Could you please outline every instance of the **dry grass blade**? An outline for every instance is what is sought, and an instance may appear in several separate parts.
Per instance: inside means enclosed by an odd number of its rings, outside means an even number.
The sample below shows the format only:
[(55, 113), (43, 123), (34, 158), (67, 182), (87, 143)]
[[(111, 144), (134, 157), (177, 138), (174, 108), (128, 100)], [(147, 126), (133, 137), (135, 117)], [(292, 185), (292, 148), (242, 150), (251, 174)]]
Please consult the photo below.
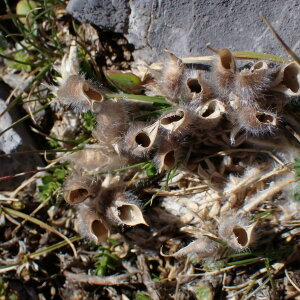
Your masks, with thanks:
[(49, 231), (59, 236), (65, 240), (69, 245), (71, 248), (73, 252), (75, 257), (77, 257), (77, 253), (76, 249), (74, 245), (70, 240), (70, 239), (65, 236), (52, 227), (45, 223), (39, 220), (21, 212), (5, 207), (2, 206), (1, 208), (5, 213), (19, 217), (23, 219), (31, 222), (39, 226), (44, 229)]
[(296, 285), (296, 284), (291, 278), (288, 273), (287, 269), (285, 267), (285, 271), (284, 269), (285, 273), (285, 275), (286, 275), (289, 281), (296, 290), (300, 293), (300, 289), (299, 286)]
[(271, 31), (281, 45), (292, 58), (300, 65), (300, 59), (289, 47), (282, 39), (278, 34), (270, 23), (264, 15), (265, 14), (260, 13), (260, 16), (263, 21)]
[(67, 280), (74, 281), (79, 283), (83, 283), (92, 285), (103, 286), (112, 286), (127, 285), (130, 283), (134, 283), (132, 279), (130, 278), (134, 275), (132, 274), (124, 274), (120, 275), (104, 276), (102, 277), (83, 274), (77, 274), (65, 271), (64, 274)]
[(137, 258), (137, 262), (139, 269), (140, 269), (144, 285), (145, 285), (151, 297), (152, 298), (150, 299), (157, 300), (161, 299), (159, 294), (155, 287), (155, 283), (152, 281), (148, 266), (147, 265), (146, 260), (144, 255), (140, 254)]

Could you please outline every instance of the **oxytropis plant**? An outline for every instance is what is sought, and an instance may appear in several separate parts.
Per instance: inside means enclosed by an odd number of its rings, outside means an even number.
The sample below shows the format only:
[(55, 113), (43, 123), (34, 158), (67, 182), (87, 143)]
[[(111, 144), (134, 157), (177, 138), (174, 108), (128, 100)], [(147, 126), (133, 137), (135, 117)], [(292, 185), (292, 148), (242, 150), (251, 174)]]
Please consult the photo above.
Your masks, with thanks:
[[(98, 243), (106, 241), (112, 230), (119, 226), (153, 225), (160, 218), (166, 222), (179, 224), (180, 230), (194, 237), (194, 241), (169, 255), (179, 257), (195, 252), (200, 258), (217, 257), (226, 248), (238, 252), (250, 248), (257, 239), (256, 233), (260, 223), (253, 216), (257, 208), (281, 201), (285, 209), (277, 212), (277, 218), (295, 218), (300, 213), (292, 208), (297, 204), (289, 199), (294, 186), (294, 175), (290, 165), (299, 154), (297, 135), (299, 123), (288, 107), (290, 103), (300, 95), (300, 66), (293, 61), (277, 65), (266, 61), (257, 61), (240, 68), (233, 53), (227, 49), (214, 49), (209, 47), (215, 54), (212, 65), (205, 72), (187, 68), (183, 61), (170, 52), (168, 58), (160, 69), (146, 69), (151, 78), (144, 86), (146, 94), (164, 97), (169, 105), (160, 116), (142, 121), (131, 121), (138, 110), (126, 97), (116, 99), (106, 96), (107, 89), (94, 84), (80, 75), (76, 53), (76, 47), (72, 46), (69, 53), (63, 60), (58, 86), (53, 88), (57, 104), (79, 112), (91, 111), (95, 116), (96, 122), (93, 134), (93, 143), (86, 145), (83, 149), (61, 158), (70, 162), (72, 171), (64, 186), (64, 199), (77, 210), (79, 229), (82, 235)], [(110, 170), (144, 162), (152, 161), (162, 178), (172, 170), (174, 174), (172, 186), (173, 193), (165, 193), (153, 209), (158, 214), (143, 213), (142, 206), (143, 202), (120, 176), (108, 174)], [(186, 194), (176, 195), (176, 188), (186, 188)], [(158, 182), (161, 191), (164, 186)], [(193, 188), (197, 193), (189, 193)], [(279, 193), (285, 197), (276, 197)]]

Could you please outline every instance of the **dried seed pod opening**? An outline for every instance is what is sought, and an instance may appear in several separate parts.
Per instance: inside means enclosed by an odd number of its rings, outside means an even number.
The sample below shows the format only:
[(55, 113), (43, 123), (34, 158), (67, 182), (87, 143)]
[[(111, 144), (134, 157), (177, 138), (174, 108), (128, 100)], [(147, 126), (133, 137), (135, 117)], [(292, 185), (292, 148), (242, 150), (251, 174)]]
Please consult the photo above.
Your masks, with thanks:
[(253, 72), (257, 70), (264, 70), (268, 69), (268, 64), (265, 62), (263, 61), (259, 61), (254, 64), (253, 65), (250, 69), (251, 72)]
[(194, 100), (196, 104), (196, 102), (201, 102), (206, 101), (211, 98), (212, 98), (213, 93), (211, 88), (207, 82), (203, 80), (200, 72), (197, 72), (196, 77), (192, 77), (191, 74), (190, 75), (191, 77), (188, 77), (185, 81), (185, 91), (186, 92), (182, 93), (181, 98), (186, 101), (189, 102), (192, 100)]
[(225, 48), (223, 48), (216, 50), (216, 52), (219, 55), (220, 61), (224, 69), (230, 70), (235, 73), (236, 67), (234, 58), (232, 54), (229, 50)]
[(220, 101), (216, 99), (212, 99), (214, 100), (210, 100), (202, 105), (198, 110), (198, 114), (200, 121), (200, 123), (203, 128), (208, 127), (214, 127), (218, 125), (222, 118), (224, 113), (225, 113), (225, 104)]
[(130, 226), (134, 226), (139, 224), (143, 224), (147, 225), (146, 221), (144, 219), (142, 212), (138, 206), (134, 204), (128, 203), (117, 203), (117, 207), (118, 217), (122, 224)]
[(182, 111), (176, 111), (175, 114), (170, 114), (170, 115), (165, 117), (161, 119), (161, 125), (168, 125), (172, 123), (180, 121), (184, 116), (184, 112)]
[(254, 229), (258, 222), (249, 225), (249, 220), (244, 216), (240, 214), (236, 213), (229, 213), (222, 217), (220, 221), (218, 232), (220, 237), (228, 244), (228, 246), (237, 251), (246, 250), (254, 241)]
[(234, 57), (231, 52), (227, 49), (224, 48), (216, 50), (211, 47), (207, 45), (208, 49), (209, 49), (218, 55), (215, 61), (215, 63), (212, 71), (215, 78), (215, 87), (219, 94), (223, 97), (227, 97), (230, 92), (232, 88), (232, 84), (234, 83), (235, 74), (237, 70), (235, 61)]
[(103, 101), (104, 98), (102, 94), (92, 87), (86, 82), (84, 82), (83, 86), (83, 90), (86, 95), (90, 100), (99, 101)]
[(78, 188), (71, 191), (66, 191), (64, 194), (65, 201), (69, 203), (70, 204), (76, 204), (82, 202), (89, 197), (89, 193), (87, 189), (82, 188)]
[(155, 142), (157, 135), (159, 126), (159, 122), (155, 122), (155, 123), (142, 129), (142, 130), (137, 131), (133, 136), (134, 136), (134, 144), (133, 151), (135, 152), (148, 151), (151, 149)]
[(175, 137), (173, 137), (169, 135), (170, 136), (161, 136), (158, 150), (154, 158), (154, 163), (155, 163), (157, 167), (159, 172), (161, 172), (164, 170), (170, 170), (174, 168), (178, 162), (179, 161), (181, 145), (179, 140)]
[(161, 117), (159, 122), (161, 127), (162, 127), (167, 130), (176, 133), (174, 132), (179, 132), (183, 130), (187, 130), (192, 120), (191, 114), (185, 109), (181, 108), (172, 111), (167, 113)]
[(157, 163), (158, 171), (161, 172), (164, 170), (170, 170), (174, 168), (178, 162), (179, 158), (179, 149), (173, 149), (169, 150), (165, 150), (159, 151), (155, 157), (155, 162)]
[(299, 66), (295, 63), (291, 63), (293, 64), (289, 64), (284, 70), (283, 78), (282, 83), (284, 85), (294, 93), (298, 93), (300, 88), (299, 85), (300, 85), (299, 76), (300, 71), (299, 70)]
[(279, 92), (283, 93), (289, 96), (296, 96), (300, 95), (300, 67), (296, 62), (292, 62), (282, 67), (279, 72), (276, 78), (272, 84), (272, 89)]
[(193, 93), (197, 94), (201, 93), (202, 89), (202, 87), (197, 78), (188, 78), (186, 82), (188, 88), (191, 93)]
[(66, 181), (64, 189), (64, 200), (70, 204), (76, 204), (84, 201), (89, 197), (94, 195), (96, 190), (96, 181), (92, 177), (84, 176), (73, 174), (73, 177), (69, 178)]
[(268, 113), (264, 112), (260, 112), (258, 111), (255, 116), (257, 120), (261, 123), (268, 125), (271, 125), (276, 126), (278, 124), (277, 120), (273, 114)]
[(233, 230), (233, 234), (234, 234), (237, 241), (241, 246), (242, 247), (246, 247), (249, 241), (248, 238), (248, 234), (245, 228), (238, 226), (234, 226), (232, 232)]
[(79, 227), (78, 226), (79, 231), (83, 236), (92, 240), (97, 244), (101, 242), (106, 241), (110, 234), (110, 232), (106, 222), (96, 211), (96, 208), (90, 203), (85, 203), (79, 205), (78, 215)]
[(91, 232), (95, 237), (96, 239), (96, 243), (99, 243), (103, 241), (106, 241), (109, 235), (109, 231), (105, 223), (100, 219), (96, 219), (92, 221), (90, 226)]
[(135, 137), (135, 142), (139, 145), (145, 148), (149, 147), (150, 143), (151, 145), (151, 140), (147, 133), (145, 132), (139, 132)]
[(80, 76), (78, 75), (70, 75), (65, 81), (62, 86), (60, 86), (57, 92), (57, 96), (59, 100), (61, 100), (62, 104), (70, 106), (74, 109), (78, 111), (87, 111), (93, 108), (93, 103), (96, 101), (101, 101), (104, 99), (100, 92), (89, 83)]
[(145, 127), (144, 128), (143, 124), (137, 124), (130, 127), (124, 138), (118, 145), (119, 151), (130, 156), (144, 156), (148, 154), (153, 148), (155, 144), (158, 132), (159, 124), (158, 121), (153, 124)]
[(272, 133), (276, 129), (278, 124), (278, 120), (276, 114), (269, 111), (264, 111), (249, 107), (245, 107), (237, 111), (232, 112), (230, 116), (232, 122), (237, 125), (232, 130), (231, 138), (234, 137), (239, 130), (242, 129), (252, 134), (257, 135), (268, 133)]
[(175, 152), (176, 151), (172, 150), (168, 152), (167, 152), (164, 157), (164, 160), (163, 161), (166, 168), (168, 170), (172, 169), (175, 166), (176, 162), (175, 156)]

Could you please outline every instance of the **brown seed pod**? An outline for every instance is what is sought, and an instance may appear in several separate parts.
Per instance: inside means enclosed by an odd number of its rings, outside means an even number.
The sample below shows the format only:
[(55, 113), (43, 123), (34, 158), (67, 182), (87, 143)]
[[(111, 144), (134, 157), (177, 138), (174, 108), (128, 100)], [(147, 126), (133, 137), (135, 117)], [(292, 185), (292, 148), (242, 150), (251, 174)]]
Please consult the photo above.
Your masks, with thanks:
[(179, 161), (180, 153), (181, 153), (179, 144), (177, 140), (168, 136), (170, 137), (162, 138), (160, 139), (159, 148), (154, 158), (154, 161), (157, 167), (159, 172), (161, 172), (164, 170), (170, 170), (174, 168), (178, 162)]
[(257, 223), (249, 224), (249, 220), (246, 217), (236, 213), (228, 213), (224, 214), (220, 221), (218, 229), (218, 233), (219, 237), (227, 243), (229, 247), (238, 252), (245, 250), (250, 247), (251, 244), (253, 244), (255, 235), (254, 234), (254, 230)]
[(178, 95), (181, 89), (182, 85), (182, 81), (184, 70), (184, 65), (182, 61), (182, 60), (177, 57), (172, 53), (168, 51), (167, 52), (169, 58), (165, 64), (163, 68), (162, 73), (160, 78), (157, 78), (157, 81), (162, 91), (164, 96), (170, 101), (173, 103), (178, 103)]
[(193, 115), (192, 111), (187, 108), (183, 107), (175, 109), (174, 109), (162, 115), (159, 120), (159, 123), (162, 128), (166, 130), (171, 134), (180, 134), (189, 131), (194, 119), (194, 115)]
[(75, 111), (84, 111), (93, 110), (93, 106), (94, 102), (101, 102), (104, 98), (100, 91), (93, 86), (87, 81), (78, 75), (70, 75), (59, 88), (57, 92), (57, 97), (60, 102), (64, 105), (72, 107)]
[(148, 126), (144, 127), (144, 125), (133, 126), (129, 129), (124, 138), (119, 144), (118, 147), (121, 153), (124, 152), (134, 156), (144, 156), (148, 154), (153, 148), (158, 134), (159, 123), (158, 121)]
[(117, 200), (112, 203), (112, 205), (109, 209), (112, 217), (115, 221), (117, 224), (131, 226), (135, 226), (139, 224), (143, 224), (148, 225), (144, 219), (141, 209), (135, 204)]
[(147, 225), (146, 221), (145, 221), (141, 210), (138, 204), (138, 199), (133, 195), (127, 192), (123, 192), (123, 187), (119, 185), (112, 185), (108, 187), (103, 185), (100, 193), (97, 198), (97, 210), (103, 215), (107, 216), (110, 223), (115, 224), (121, 225), (134, 226), (139, 224), (143, 224)]
[(229, 116), (230, 119), (235, 126), (233, 129), (234, 132), (233, 137), (241, 129), (254, 135), (261, 135), (267, 133), (272, 133), (277, 128), (278, 122), (278, 118), (276, 114), (272, 112), (249, 107), (245, 107), (235, 111), (231, 112)]
[(67, 157), (62, 158), (66, 161), (72, 162), (75, 167), (88, 171), (95, 171), (95, 172), (100, 170), (118, 168), (124, 166), (127, 162), (126, 158), (117, 154), (113, 148), (109, 148), (98, 144), (93, 145), (87, 145), (85, 149), (80, 150), (67, 156)]
[(291, 62), (281, 67), (275, 79), (272, 83), (271, 86), (272, 90), (280, 92), (286, 95), (291, 97), (298, 96), (300, 95), (300, 66), (295, 62)]
[(81, 235), (93, 241), (97, 244), (101, 242), (105, 242), (109, 236), (110, 235), (110, 231), (108, 226), (106, 220), (98, 214), (94, 208), (89, 205), (85, 204), (80, 204), (78, 211), (78, 218), (79, 224), (78, 228)]
[(185, 85), (188, 95), (189, 100), (193, 100), (197, 99), (197, 101), (201, 101), (202, 102), (207, 100), (211, 98), (213, 94), (211, 88), (206, 81), (204, 81), (202, 77), (200, 72), (198, 70), (196, 78), (192, 77), (188, 77), (185, 81)]
[(220, 122), (221, 121), (226, 110), (225, 104), (217, 99), (213, 99), (203, 104), (197, 109), (197, 113), (198, 115), (200, 128), (203, 129), (216, 127)]
[(256, 100), (264, 96), (264, 94), (270, 87), (272, 79), (273, 81), (274, 74), (277, 68), (269, 69), (267, 63), (262, 61), (259, 61), (253, 65), (250, 69), (245, 68), (240, 72), (236, 74), (234, 89), (234, 93), (238, 96), (241, 106), (257, 106)]
[(112, 144), (123, 135), (127, 128), (127, 124), (128, 116), (124, 103), (120, 101), (108, 100), (101, 103), (101, 106), (99, 106), (99, 110), (96, 114), (96, 126), (93, 132), (94, 137), (99, 141), (105, 143)]
[(235, 60), (233, 55), (228, 49), (224, 48), (219, 49), (215, 50), (207, 44), (207, 48), (217, 54), (214, 65), (212, 70), (215, 81), (215, 87), (220, 95), (223, 97), (227, 97), (231, 90), (234, 82), (235, 75), (237, 70)]
[(167, 255), (161, 252), (160, 254), (165, 257), (172, 257), (179, 258), (187, 256), (193, 253), (199, 258), (210, 258), (215, 256), (218, 252), (218, 244), (213, 241), (205, 236), (201, 236), (201, 237), (184, 247), (172, 254)]
[(77, 204), (84, 201), (89, 197), (93, 197), (95, 195), (97, 187), (97, 181), (95, 178), (87, 176), (79, 176), (81, 175), (76, 176), (73, 174), (74, 175), (67, 180), (63, 189), (64, 193), (64, 198), (67, 203), (72, 204)]

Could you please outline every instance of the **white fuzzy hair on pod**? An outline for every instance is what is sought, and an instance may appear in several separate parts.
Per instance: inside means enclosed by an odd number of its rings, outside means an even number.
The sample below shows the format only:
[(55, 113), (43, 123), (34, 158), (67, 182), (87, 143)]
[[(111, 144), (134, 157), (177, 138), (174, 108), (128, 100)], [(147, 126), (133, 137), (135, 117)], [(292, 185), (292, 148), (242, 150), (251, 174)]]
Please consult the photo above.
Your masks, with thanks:
[(227, 245), (235, 251), (238, 252), (248, 249), (255, 239), (254, 230), (256, 223), (251, 223), (247, 216), (233, 211), (228, 211), (230, 212), (225, 213), (220, 217), (219, 222), (218, 231), (218, 235), (222, 240), (226, 242)]

